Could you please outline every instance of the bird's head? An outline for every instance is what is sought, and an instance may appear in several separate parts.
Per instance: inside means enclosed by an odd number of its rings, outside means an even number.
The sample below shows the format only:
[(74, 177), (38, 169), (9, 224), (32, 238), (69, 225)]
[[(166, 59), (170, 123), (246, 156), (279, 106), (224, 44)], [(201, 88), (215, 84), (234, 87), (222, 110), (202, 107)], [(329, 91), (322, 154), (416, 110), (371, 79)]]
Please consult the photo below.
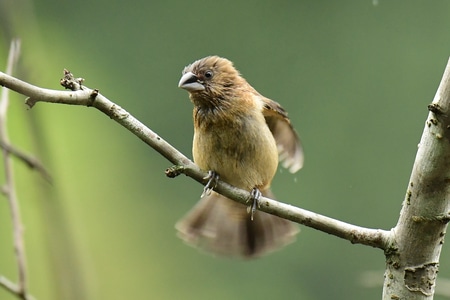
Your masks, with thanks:
[(234, 67), (230, 60), (217, 56), (209, 56), (196, 61), (184, 68), (180, 81), (178, 86), (186, 90), (190, 93), (190, 97), (196, 106), (216, 106), (221, 105), (224, 101), (228, 101), (234, 98), (233, 94), (237, 87), (241, 86), (246, 83), (239, 73)]

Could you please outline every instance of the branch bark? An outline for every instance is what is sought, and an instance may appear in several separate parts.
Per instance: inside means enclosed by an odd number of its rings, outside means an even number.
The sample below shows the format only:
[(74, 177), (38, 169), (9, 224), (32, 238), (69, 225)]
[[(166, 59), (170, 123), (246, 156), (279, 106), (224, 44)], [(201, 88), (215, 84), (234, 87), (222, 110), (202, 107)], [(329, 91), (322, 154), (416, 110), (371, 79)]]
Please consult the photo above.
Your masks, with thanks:
[(434, 294), (436, 276), (439, 268), (439, 259), (448, 222), (450, 218), (449, 194), (450, 189), (450, 61), (449, 61), (433, 102), (429, 106), (429, 113), (421, 139), (398, 223), (393, 230), (393, 238), (391, 246), (386, 251), (387, 266), (383, 291), (383, 299), (432, 299)]

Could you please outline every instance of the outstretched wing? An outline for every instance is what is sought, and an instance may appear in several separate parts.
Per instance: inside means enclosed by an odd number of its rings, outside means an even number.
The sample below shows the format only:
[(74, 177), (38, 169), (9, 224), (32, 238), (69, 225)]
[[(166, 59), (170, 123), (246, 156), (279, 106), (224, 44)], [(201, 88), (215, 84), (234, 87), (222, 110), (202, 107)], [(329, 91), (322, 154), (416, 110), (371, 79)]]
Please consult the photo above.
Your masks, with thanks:
[(303, 167), (304, 160), (304, 155), (302, 146), (299, 137), (292, 126), (285, 110), (276, 102), (267, 98), (260, 96), (263, 103), (263, 114), (266, 120), (266, 122), (276, 141), (282, 165), (292, 173), (296, 172)]

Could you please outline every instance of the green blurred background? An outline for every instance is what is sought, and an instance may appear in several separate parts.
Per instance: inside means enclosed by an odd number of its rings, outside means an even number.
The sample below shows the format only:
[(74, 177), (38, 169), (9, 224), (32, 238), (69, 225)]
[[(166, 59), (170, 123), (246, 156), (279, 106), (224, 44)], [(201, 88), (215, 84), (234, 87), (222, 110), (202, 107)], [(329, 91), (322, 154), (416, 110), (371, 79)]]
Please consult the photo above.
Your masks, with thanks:
[[(55, 1), (0, 0), (0, 69), (4, 70), (11, 37), (21, 37), (22, 55), (16, 76), (39, 86), (58, 90), (64, 67), (127, 110), (181, 151), (190, 156), (192, 134), (191, 105), (186, 92), (176, 87), (184, 66), (206, 55), (216, 54), (229, 58), (253, 86), (264, 95), (281, 103), (287, 110), (304, 143), (306, 162), (304, 169), (294, 176), (280, 169), (272, 188), (280, 200), (357, 225), (386, 229), (395, 226), (426, 117), (428, 104), (432, 101), (450, 53), (450, 2), (446, 1), (263, 1), (129, 1), (103, 0)], [(258, 260), (246, 261), (211, 257), (187, 246), (175, 236), (174, 224), (199, 198), (202, 187), (188, 177), (166, 178), (163, 171), (172, 164), (94, 108), (39, 103), (31, 110), (26, 109), (23, 96), (13, 94), (9, 117), (9, 132), (13, 143), (40, 158), (52, 173), (54, 183), (50, 184), (17, 161), (16, 177), (24, 223), (31, 293), (41, 299), (381, 299), (384, 254), (376, 249), (358, 245), (303, 227), (297, 241), (283, 250)], [(16, 280), (17, 274), (13, 253), (8, 206), (4, 200), (0, 204), (0, 274)], [(450, 277), (450, 256), (444, 247), (439, 276)], [(377, 271), (370, 288), (362, 282), (367, 271)], [(15, 299), (0, 288), (0, 299)]]

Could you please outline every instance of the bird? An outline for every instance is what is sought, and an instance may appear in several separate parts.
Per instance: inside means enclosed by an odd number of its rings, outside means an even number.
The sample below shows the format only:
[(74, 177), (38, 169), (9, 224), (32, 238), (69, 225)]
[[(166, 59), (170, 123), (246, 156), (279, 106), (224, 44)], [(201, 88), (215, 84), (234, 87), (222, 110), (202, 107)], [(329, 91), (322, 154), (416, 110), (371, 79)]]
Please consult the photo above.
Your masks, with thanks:
[(192, 149), (193, 160), (201, 169), (209, 172), (209, 182), (199, 201), (175, 226), (179, 236), (188, 244), (217, 256), (234, 257), (246, 259), (257, 258), (277, 250), (294, 241), (299, 229), (293, 222), (261, 211), (249, 215), (248, 206), (234, 201), (214, 191), (210, 184), (212, 180), (217, 178), (236, 187), (250, 191), (256, 203), (259, 194), (274, 199), (270, 184), (278, 168), (279, 160), (292, 174), (302, 168), (304, 160), (302, 144), (288, 117), (287, 113), (280, 104), (259, 94), (242, 76), (229, 59), (214, 55), (197, 60), (184, 68), (178, 86), (188, 92), (193, 106), (193, 117), (194, 133)]

